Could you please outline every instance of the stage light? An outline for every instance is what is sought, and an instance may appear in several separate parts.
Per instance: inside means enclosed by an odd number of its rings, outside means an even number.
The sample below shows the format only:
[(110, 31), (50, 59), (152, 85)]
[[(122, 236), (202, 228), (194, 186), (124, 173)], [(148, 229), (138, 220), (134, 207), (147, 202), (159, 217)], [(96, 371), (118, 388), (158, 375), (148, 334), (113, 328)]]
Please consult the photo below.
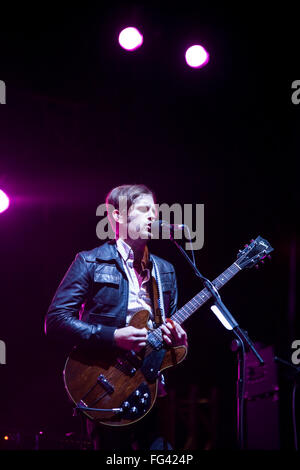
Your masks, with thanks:
[(134, 27), (128, 27), (121, 31), (119, 35), (119, 43), (121, 47), (129, 51), (131, 51), (135, 50), (142, 45), (143, 41), (143, 37), (141, 33)]
[(208, 63), (209, 59), (209, 55), (207, 51), (200, 45), (193, 45), (187, 49), (185, 56), (186, 61), (189, 66), (195, 68), (200, 68), (204, 66)]
[(4, 212), (9, 206), (9, 199), (7, 195), (0, 189), (0, 213)]
[(4, 440), (9, 440), (9, 438), (6, 434), (4, 437)]

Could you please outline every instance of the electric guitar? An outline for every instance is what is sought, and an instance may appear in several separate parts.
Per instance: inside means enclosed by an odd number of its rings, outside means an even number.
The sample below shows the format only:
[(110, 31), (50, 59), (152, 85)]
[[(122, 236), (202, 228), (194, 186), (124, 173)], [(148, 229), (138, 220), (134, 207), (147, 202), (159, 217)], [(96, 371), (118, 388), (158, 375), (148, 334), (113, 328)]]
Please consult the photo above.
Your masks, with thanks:
[[(70, 398), (75, 404), (75, 409), (80, 410), (90, 419), (109, 426), (122, 426), (131, 424), (141, 419), (150, 411), (156, 400), (158, 381), (160, 372), (183, 361), (187, 353), (186, 346), (167, 347), (162, 338), (161, 328), (150, 330), (147, 326), (149, 315), (148, 311), (143, 310), (135, 314), (129, 324), (137, 328), (148, 328), (148, 334), (147, 345), (141, 352), (127, 351), (120, 352), (112, 361), (99, 356), (99, 357), (75, 347), (67, 359), (63, 372), (65, 387)], [(273, 249), (267, 241), (259, 236), (238, 253), (236, 261), (212, 282), (218, 290), (241, 270), (255, 266), (268, 255)], [(181, 324), (209, 300), (211, 296), (210, 292), (204, 288), (172, 316), (172, 320)]]

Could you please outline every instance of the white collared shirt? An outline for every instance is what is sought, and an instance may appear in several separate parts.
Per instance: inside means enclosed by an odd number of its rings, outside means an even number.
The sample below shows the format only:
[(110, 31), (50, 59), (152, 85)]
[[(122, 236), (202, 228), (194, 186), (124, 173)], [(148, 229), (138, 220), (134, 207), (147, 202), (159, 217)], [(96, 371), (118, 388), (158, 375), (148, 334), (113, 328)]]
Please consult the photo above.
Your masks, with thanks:
[[(146, 275), (140, 286), (133, 266), (134, 256), (132, 248), (122, 239), (118, 238), (116, 242), (117, 249), (121, 256), (124, 269), (128, 279), (129, 287), (128, 305), (127, 309), (126, 326), (128, 325), (133, 315), (140, 310), (148, 310), (150, 315), (148, 323), (149, 328), (154, 327), (152, 322), (153, 318), (152, 302), (149, 293), (149, 289), (147, 289), (147, 283), (150, 279), (150, 270), (146, 268)], [(158, 389), (157, 393), (158, 397), (165, 396), (166, 394), (164, 378), (163, 374), (159, 372)], [(154, 268), (151, 273), (155, 278)]]
[[(150, 270), (146, 268), (146, 275), (140, 286), (137, 277), (133, 264), (134, 260), (134, 256), (132, 248), (122, 239), (118, 238), (116, 242), (117, 249), (121, 256), (124, 269), (128, 279), (129, 286), (128, 305), (127, 310), (126, 325), (128, 325), (133, 315), (140, 310), (149, 310), (150, 318), (153, 319), (152, 303), (147, 286), (147, 284), (150, 279)], [(152, 321), (150, 321), (148, 326), (152, 327)]]

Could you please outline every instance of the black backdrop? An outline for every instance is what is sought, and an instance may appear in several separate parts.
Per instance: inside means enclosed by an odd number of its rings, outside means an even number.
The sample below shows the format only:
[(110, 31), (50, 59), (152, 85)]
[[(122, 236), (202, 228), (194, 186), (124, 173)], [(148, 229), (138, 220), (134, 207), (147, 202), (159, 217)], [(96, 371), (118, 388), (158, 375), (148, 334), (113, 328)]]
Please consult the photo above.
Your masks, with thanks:
[[(297, 143), (300, 107), (291, 102), (291, 84), (297, 78), (296, 7), (259, 7), (252, 4), (243, 10), (229, 5), (202, 6), (195, 2), (176, 7), (170, 4), (148, 6), (114, 2), (106, 7), (86, 3), (84, 7), (47, 5), (4, 12), (1, 28), (0, 79), (6, 82), (7, 104), (0, 107), (0, 185), (11, 197), (11, 208), (0, 215), (1, 303), (0, 338), (7, 346), (7, 365), (0, 365), (1, 385), (0, 398), (1, 432), (67, 431), (77, 428), (64, 390), (61, 372), (67, 352), (49, 343), (43, 332), (44, 316), (58, 283), (78, 251), (90, 249), (99, 244), (96, 234), (96, 209), (112, 186), (130, 182), (144, 183), (154, 190), (159, 202), (205, 204), (204, 247), (195, 254), (200, 270), (212, 280), (232, 263), (239, 249), (257, 234), (267, 238), (275, 249), (273, 258), (259, 269), (241, 273), (223, 289), (223, 299), (253, 340), (273, 345), (278, 355), (290, 360), (292, 343), (299, 330), (291, 297), (296, 295), (290, 261), (295, 261), (297, 202)], [(233, 447), (235, 440), (235, 396), (236, 362), (230, 347), (232, 336), (221, 325), (206, 306), (185, 323), (190, 339), (189, 355), (184, 363), (168, 373), (169, 381), (184, 397), (190, 383), (196, 383), (204, 396), (212, 386), (217, 386), (221, 399), (218, 426), (218, 447)], [(153, 251), (173, 262), (177, 270), (180, 306), (201, 288), (191, 270), (169, 241), (153, 243)], [(140, 27), (144, 34), (144, 45), (135, 53), (126, 53), (117, 45), (117, 33), (130, 23)], [(185, 46), (199, 41), (210, 51), (211, 59), (204, 69), (192, 70), (185, 65), (183, 57)], [(282, 377), (282, 407), (287, 411), (281, 425), (282, 447), (291, 447), (290, 388)]]

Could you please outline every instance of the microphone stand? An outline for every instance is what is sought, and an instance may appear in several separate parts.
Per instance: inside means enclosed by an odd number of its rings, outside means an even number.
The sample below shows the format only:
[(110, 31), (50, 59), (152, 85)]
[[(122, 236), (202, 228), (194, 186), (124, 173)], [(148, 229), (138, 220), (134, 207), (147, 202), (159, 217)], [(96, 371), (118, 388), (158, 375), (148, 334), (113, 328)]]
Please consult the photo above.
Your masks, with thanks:
[(172, 231), (170, 231), (170, 238), (192, 267), (196, 275), (202, 280), (203, 284), (211, 294), (214, 304), (211, 308), (223, 325), (226, 328), (233, 331), (237, 338), (236, 343), (237, 347), (236, 349), (241, 351), (238, 354), (238, 369), (237, 392), (237, 436), (239, 449), (244, 449), (244, 393), (245, 371), (245, 342), (256, 356), (261, 366), (265, 363), (260, 355), (256, 350), (253, 343), (247, 334), (247, 332), (240, 328), (237, 322), (224, 304), (217, 289), (210, 280), (203, 276), (182, 247), (174, 239)]

